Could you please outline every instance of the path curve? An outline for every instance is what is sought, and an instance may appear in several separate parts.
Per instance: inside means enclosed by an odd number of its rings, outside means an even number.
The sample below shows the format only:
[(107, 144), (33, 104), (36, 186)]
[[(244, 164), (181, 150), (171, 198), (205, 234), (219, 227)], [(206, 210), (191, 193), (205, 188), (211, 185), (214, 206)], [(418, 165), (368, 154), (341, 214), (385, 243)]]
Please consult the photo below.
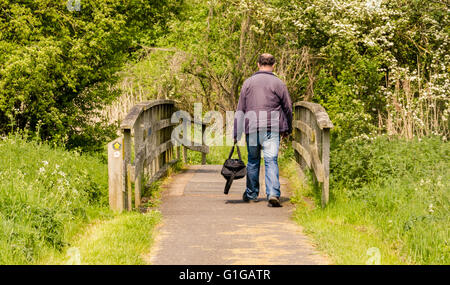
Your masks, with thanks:
[[(258, 203), (244, 204), (241, 198), (245, 185), (245, 179), (235, 180), (228, 196), (223, 194), (225, 180), (220, 174), (221, 165), (203, 165), (201, 166), (190, 166), (187, 170), (172, 177), (163, 193), (161, 209), (163, 217), (162, 222), (157, 231), (154, 245), (151, 252), (149, 260), (151, 264), (179, 265), (209, 265), (234, 264), (244, 265), (301, 264), (329, 264), (328, 260), (315, 249), (310, 241), (302, 232), (302, 228), (290, 219), (294, 207), (282, 193), (283, 208), (268, 208), (263, 183)], [(287, 188), (285, 179), (280, 179), (282, 191)]]

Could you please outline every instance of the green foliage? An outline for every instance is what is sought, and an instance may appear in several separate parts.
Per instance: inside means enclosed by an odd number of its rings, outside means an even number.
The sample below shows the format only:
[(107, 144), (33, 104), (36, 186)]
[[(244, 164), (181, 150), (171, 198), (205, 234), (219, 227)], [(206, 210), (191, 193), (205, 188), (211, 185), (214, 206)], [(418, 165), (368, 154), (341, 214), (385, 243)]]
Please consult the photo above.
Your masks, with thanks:
[(178, 10), (179, 1), (124, 1), (112, 0), (105, 1), (91, 0), (82, 1), (80, 11), (69, 11), (66, 6), (66, 1), (42, 0), (12, 1), (0, 0), (0, 132), (5, 133), (17, 129), (26, 129), (37, 133), (43, 140), (51, 140), (71, 147), (78, 146), (85, 147), (89, 150), (99, 150), (104, 142), (115, 135), (110, 129), (104, 129), (105, 125), (99, 117), (98, 110), (113, 100), (118, 95), (108, 87), (116, 80), (116, 73), (134, 50), (138, 49), (142, 43), (149, 43), (164, 32), (166, 20)]
[(286, 82), (293, 101), (304, 100), (318, 102), (324, 106), (335, 126), (332, 132), (334, 144), (338, 144), (359, 135), (385, 131), (407, 137), (437, 134), (445, 136), (448, 132), (449, 86), (448, 82), (449, 27), (448, 6), (438, 1), (407, 1), (397, 0), (381, 1), (379, 7), (367, 5), (375, 1), (358, 0), (256, 1), (197, 0), (188, 2), (183, 6), (180, 17), (169, 20), (169, 33), (157, 41), (159, 51), (150, 50), (152, 76), (161, 66), (165, 67), (155, 79), (156, 85), (162, 87), (152, 91), (148, 98), (163, 97), (175, 98), (188, 107), (194, 102), (203, 102), (205, 110), (234, 110), (242, 81), (256, 71), (256, 57), (263, 52), (270, 52), (278, 59), (274, 72)]
[[(357, 0), (341, 1), (309, 0), (298, 3), (291, 2), (286, 6), (291, 8), (291, 20), (296, 28), (298, 47), (308, 46), (315, 59), (316, 68), (312, 78), (314, 86), (312, 99), (325, 107), (336, 127), (333, 131), (334, 141), (337, 143), (364, 133), (368, 134), (378, 129), (401, 133), (405, 125), (414, 125), (416, 129), (410, 131), (418, 135), (437, 133), (444, 135), (448, 133), (448, 112), (448, 98), (442, 97), (442, 93), (448, 92), (449, 85), (443, 79), (448, 77), (448, 60), (443, 59), (450, 49), (448, 33), (449, 23), (448, 5), (437, 1), (379, 1), (379, 7), (370, 7), (368, 4), (378, 1), (361, 1)], [(432, 120), (431, 116), (423, 116), (424, 105), (435, 104), (440, 122), (434, 121), (434, 126), (430, 126), (427, 122)], [(408, 118), (414, 113), (414, 119)], [(399, 113), (407, 114), (402, 117)], [(418, 104), (412, 101), (423, 102)]]
[(1, 163), (0, 168), (0, 264), (19, 264), (35, 262), (45, 250), (54, 250), (59, 251), (68, 245), (69, 240), (79, 226), (88, 222), (95, 217), (101, 216), (100, 212), (106, 209), (108, 201), (107, 168), (105, 164), (95, 157), (53, 148), (35, 141), (28, 142), (19, 136), (11, 136), (0, 141), (0, 159)]

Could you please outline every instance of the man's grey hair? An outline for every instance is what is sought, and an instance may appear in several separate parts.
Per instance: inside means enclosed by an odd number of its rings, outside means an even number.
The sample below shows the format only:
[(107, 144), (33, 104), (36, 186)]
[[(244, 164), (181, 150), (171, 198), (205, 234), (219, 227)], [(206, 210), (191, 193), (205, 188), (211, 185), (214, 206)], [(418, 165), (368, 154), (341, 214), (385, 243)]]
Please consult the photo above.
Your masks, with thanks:
[(273, 66), (275, 63), (275, 57), (273, 55), (266, 53), (264, 53), (260, 55), (258, 59), (258, 63), (262, 66)]

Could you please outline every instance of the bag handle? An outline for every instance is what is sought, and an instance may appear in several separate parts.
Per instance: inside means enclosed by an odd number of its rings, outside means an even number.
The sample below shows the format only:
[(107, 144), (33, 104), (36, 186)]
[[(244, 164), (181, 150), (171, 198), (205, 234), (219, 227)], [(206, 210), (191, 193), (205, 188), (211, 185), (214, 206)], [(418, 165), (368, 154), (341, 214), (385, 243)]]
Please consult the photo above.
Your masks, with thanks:
[(230, 152), (228, 159), (231, 159), (232, 155), (233, 155), (235, 146), (236, 146), (239, 159), (240, 160), (242, 160), (240, 150), (238, 144), (237, 146), (235, 142)]

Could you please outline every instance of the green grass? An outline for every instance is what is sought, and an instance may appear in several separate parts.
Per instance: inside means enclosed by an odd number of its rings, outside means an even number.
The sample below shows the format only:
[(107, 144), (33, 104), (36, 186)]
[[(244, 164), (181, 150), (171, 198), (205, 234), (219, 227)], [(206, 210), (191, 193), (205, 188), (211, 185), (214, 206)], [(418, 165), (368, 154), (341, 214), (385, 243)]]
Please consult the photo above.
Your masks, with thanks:
[(294, 217), (316, 241), (319, 248), (325, 251), (338, 264), (365, 264), (369, 258), (367, 250), (373, 247), (379, 248), (382, 264), (450, 264), (449, 234), (448, 227), (450, 223), (449, 209), (450, 205), (449, 142), (443, 142), (438, 138), (428, 138), (421, 141), (390, 140), (384, 137), (370, 140), (354, 140), (332, 151), (330, 187), (331, 197), (329, 204), (325, 210), (317, 206), (312, 209), (304, 201), (303, 197), (308, 197), (314, 201), (316, 205), (320, 205), (320, 191), (310, 180), (306, 186), (302, 186), (295, 169), (295, 164), (292, 160), (292, 149), (286, 150), (280, 164), (284, 175), (290, 178), (292, 186), (297, 190), (292, 200), (298, 204)]
[[(152, 229), (159, 220), (159, 213), (152, 211), (146, 214), (132, 213), (117, 214), (108, 208), (108, 181), (107, 166), (101, 155), (85, 155), (24, 138), (19, 135), (12, 135), (0, 141), (0, 230), (0, 264), (66, 264), (68, 257), (76, 247), (80, 250), (82, 264), (142, 264), (146, 262), (144, 256), (148, 254), (152, 239)], [(150, 189), (156, 194), (159, 184)]]
[(125, 264), (140, 265), (149, 263), (148, 256), (153, 240), (153, 229), (160, 219), (160, 213), (156, 211), (143, 214), (132, 212), (120, 214), (110, 220), (103, 220), (95, 222), (87, 228), (85, 233), (80, 235), (74, 239), (71, 247), (60, 253), (53, 253), (39, 262), (46, 264), (73, 264), (94, 265), (101, 264), (118, 265)]
[[(210, 152), (207, 154), (206, 161), (207, 164), (219, 165), (223, 164), (226, 159), (227, 159), (230, 152), (232, 146), (210, 146)], [(188, 164), (201, 164), (202, 160), (201, 152), (189, 151), (188, 149)], [(239, 146), (241, 153), (243, 161), (247, 161), (247, 150), (245, 145), (243, 146)], [(233, 158), (237, 158), (238, 156), (236, 149), (234, 153)]]
[(0, 264), (27, 264), (32, 263), (39, 259), (42, 253), (51, 250), (60, 251), (69, 245), (70, 240), (84, 224), (103, 216), (107, 217), (111, 213), (106, 209), (107, 203), (107, 168), (100, 158), (88, 155), (81, 155), (76, 152), (69, 152), (59, 148), (53, 148), (43, 143), (26, 140), (17, 135), (0, 141), (0, 208)]

